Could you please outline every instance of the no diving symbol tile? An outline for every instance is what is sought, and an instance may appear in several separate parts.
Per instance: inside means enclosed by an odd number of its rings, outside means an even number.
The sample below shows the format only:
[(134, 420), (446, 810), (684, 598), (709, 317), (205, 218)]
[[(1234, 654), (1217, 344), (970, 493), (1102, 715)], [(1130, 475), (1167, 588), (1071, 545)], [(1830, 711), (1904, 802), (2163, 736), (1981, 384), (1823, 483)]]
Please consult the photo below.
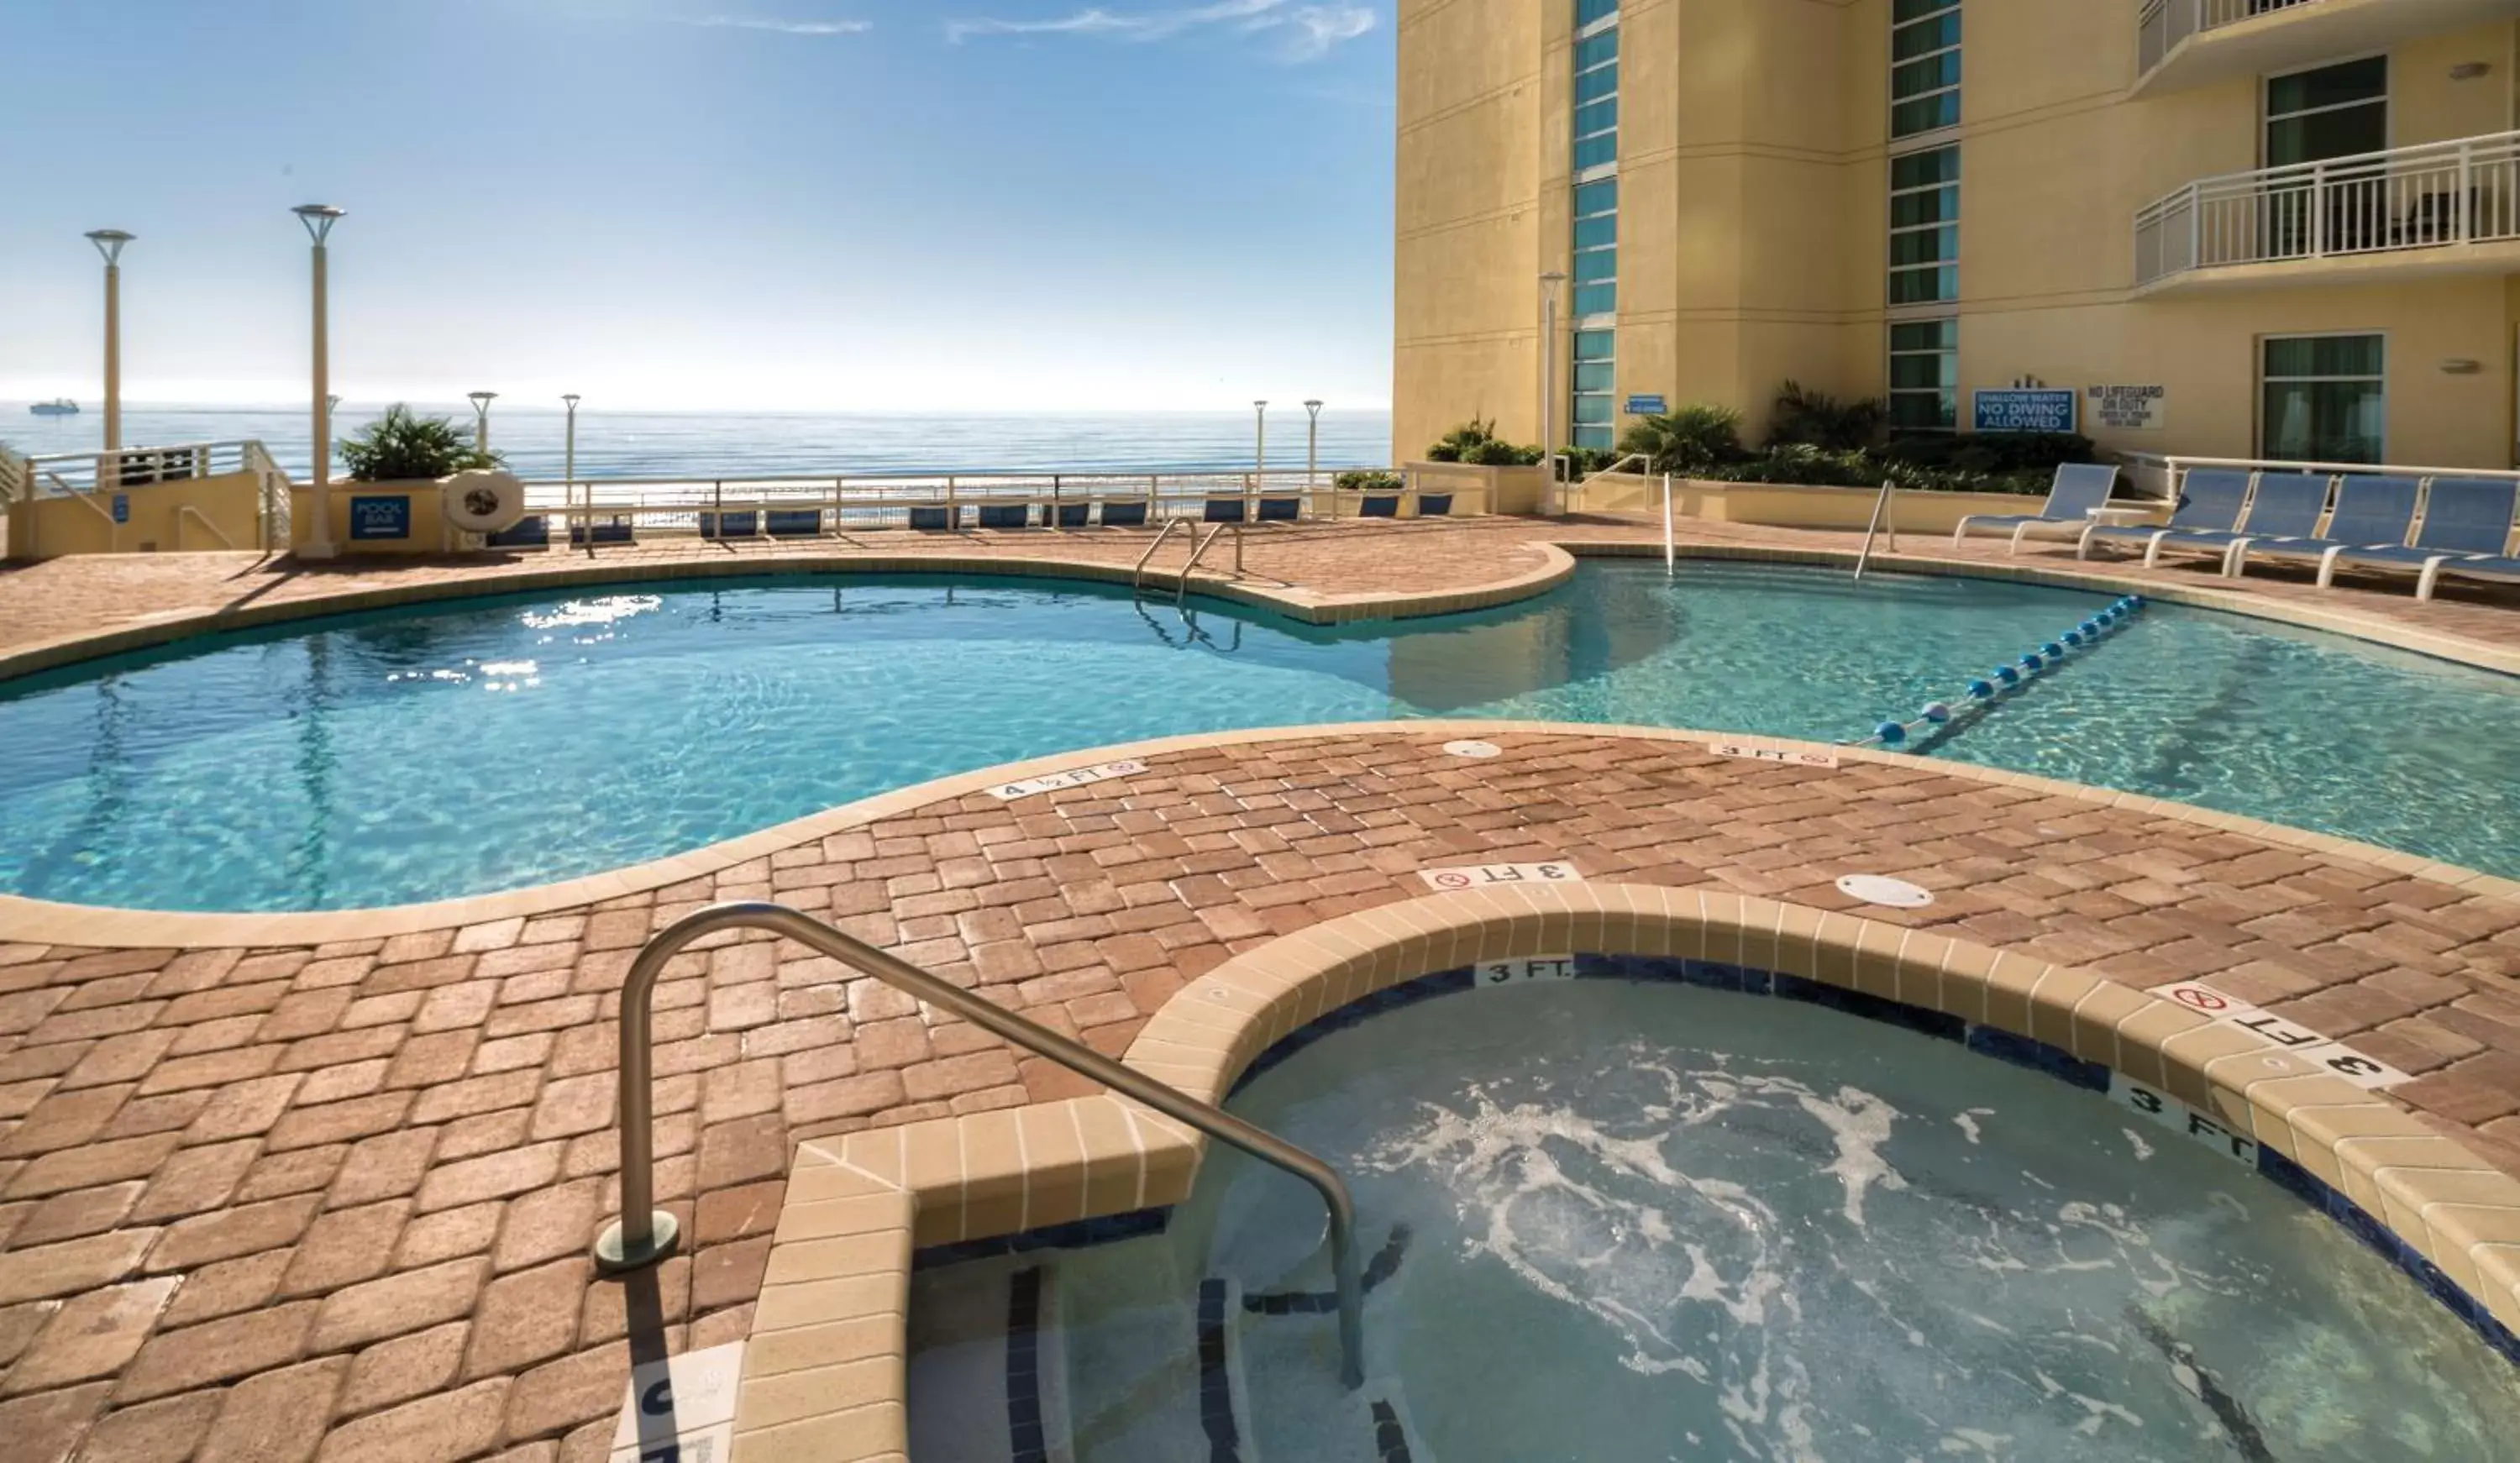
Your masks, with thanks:
[(2411, 1076), (2341, 1042), (2203, 984), (2191, 981), (2151, 988), (2149, 994), (2209, 1017), (2218, 1023), (2248, 1032), (2267, 1043), (2365, 1090), (2382, 1090), (2412, 1081)]
[(732, 1451), (734, 1420), (744, 1344), (734, 1343), (634, 1367), (608, 1463), (728, 1463)]
[(1528, 883), (1582, 882), (1583, 876), (1570, 863), (1558, 862), (1519, 864), (1496, 864), (1419, 870), (1420, 875), (1431, 888), (1446, 892)]

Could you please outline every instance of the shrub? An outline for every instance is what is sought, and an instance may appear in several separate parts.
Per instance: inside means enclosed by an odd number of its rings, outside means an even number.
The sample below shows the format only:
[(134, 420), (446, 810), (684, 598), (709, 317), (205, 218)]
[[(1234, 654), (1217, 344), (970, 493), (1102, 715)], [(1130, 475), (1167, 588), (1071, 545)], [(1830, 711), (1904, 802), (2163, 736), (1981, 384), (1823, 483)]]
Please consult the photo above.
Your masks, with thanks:
[(1495, 436), (1493, 421), (1474, 418), (1455, 428), (1427, 450), (1426, 461), (1501, 466), (1537, 465), (1544, 455), (1540, 448), (1515, 446)]
[(1643, 417), (1632, 422), (1618, 440), (1618, 455), (1642, 454), (1648, 458), (1648, 471), (1703, 475), (1718, 466), (1739, 460), (1744, 455), (1739, 435), (1741, 414), (1729, 408), (1694, 403), (1670, 413)]
[(1788, 378), (1775, 399), (1767, 445), (1771, 448), (1799, 445), (1839, 452), (1868, 448), (1876, 444), (1888, 420), (1887, 402), (1879, 398), (1862, 398), (1844, 402), (1824, 393), (1810, 390)]
[(1384, 493), (1401, 491), (1405, 486), (1405, 481), (1399, 473), (1376, 469), (1352, 469), (1338, 472), (1333, 480), (1335, 488), (1340, 491)]
[(1974, 475), (2004, 475), (2030, 473), (2051, 475), (2059, 464), (2096, 462), (2096, 444), (2080, 434), (2026, 433), (1988, 433), (1971, 435), (1922, 434), (1896, 439), (1881, 451), (1884, 457), (1894, 462)]
[(1570, 446), (1561, 449), (1561, 455), (1566, 459), (1570, 475), (1576, 480), (1606, 469), (1622, 456), (1615, 448), (1587, 448)]
[(460, 432), (444, 418), (418, 418), (406, 404), (396, 403), (353, 436), (338, 443), (338, 454), (352, 480), (369, 482), (439, 479), (463, 470), (500, 466), (503, 460), (498, 454), (480, 452), (470, 436)]

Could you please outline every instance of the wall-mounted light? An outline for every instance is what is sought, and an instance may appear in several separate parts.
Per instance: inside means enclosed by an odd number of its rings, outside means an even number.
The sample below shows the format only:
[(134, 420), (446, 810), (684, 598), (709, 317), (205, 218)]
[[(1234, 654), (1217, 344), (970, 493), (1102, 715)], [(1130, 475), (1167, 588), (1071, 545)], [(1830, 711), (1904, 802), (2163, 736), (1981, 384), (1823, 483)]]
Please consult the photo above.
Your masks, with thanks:
[(2493, 67), (2491, 64), (2486, 62), (2470, 62), (2453, 66), (2449, 74), (2453, 81), (2463, 81), (2477, 79), (2491, 74)]
[(2483, 365), (2479, 360), (2466, 358), (2452, 358), (2443, 360), (2440, 364), (2440, 369), (2444, 374), (2461, 376), (2477, 375), (2483, 371)]

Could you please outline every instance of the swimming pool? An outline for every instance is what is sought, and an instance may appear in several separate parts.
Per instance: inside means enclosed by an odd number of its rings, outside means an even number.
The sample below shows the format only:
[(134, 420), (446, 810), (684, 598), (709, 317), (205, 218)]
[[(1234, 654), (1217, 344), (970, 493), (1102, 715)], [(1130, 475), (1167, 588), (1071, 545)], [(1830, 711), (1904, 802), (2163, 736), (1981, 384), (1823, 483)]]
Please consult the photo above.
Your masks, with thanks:
[[(1365, 1388), (1338, 1387), (1334, 1315), (1298, 1301), (1328, 1290), (1321, 1201), (1301, 1182), (1219, 1147), (1159, 1236), (1022, 1256), (1060, 1333), (1043, 1381), (1079, 1463), (1158, 1463), (1189, 1456), (1380, 1460), (1374, 1405), (1388, 1406), (1418, 1458), (1659, 1463), (1674, 1459), (2064, 1459), (2489, 1463), (2520, 1427), (2509, 1362), (2342, 1227), (2251, 1169), (2040, 1072), (1958, 1054), (1948, 1041), (1801, 1003), (1626, 976), (1598, 961), (1593, 979), (1444, 993), (1320, 1036), (1246, 1082), (1230, 1105), (1348, 1175), (1370, 1252)], [(922, 1271), (910, 1301), (913, 1456), (981, 1456), (926, 1447), (950, 1413), (988, 1413), (988, 1400), (939, 1390), (1003, 1336), (952, 1334), (956, 1294), (986, 1280), (982, 1261)]]
[[(66, 902), (149, 909), (262, 910), (358, 908), (490, 892), (614, 868), (718, 842), (891, 787), (1006, 761), (1175, 732), (1434, 716), (1652, 724), (1836, 740), (1858, 736), (2052, 638), (2109, 601), (2100, 595), (1959, 578), (1873, 576), (1778, 566), (1592, 562), (1555, 592), (1515, 605), (1430, 620), (1317, 628), (1260, 611), (1137, 602), (1111, 587), (985, 578), (788, 577), (472, 599), (200, 639), (9, 683), (0, 697), (0, 891)], [(2520, 681), (2240, 617), (2157, 605), (2094, 649), (2077, 654), (1929, 753), (2219, 807), (2511, 874), (2520, 861)]]

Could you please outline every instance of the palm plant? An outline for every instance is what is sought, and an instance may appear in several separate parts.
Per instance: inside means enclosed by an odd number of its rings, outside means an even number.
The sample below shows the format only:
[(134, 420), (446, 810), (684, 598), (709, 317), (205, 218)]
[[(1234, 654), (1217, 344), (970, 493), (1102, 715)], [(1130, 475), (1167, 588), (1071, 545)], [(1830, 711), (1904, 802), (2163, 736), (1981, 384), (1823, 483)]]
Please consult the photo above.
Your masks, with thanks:
[(1671, 412), (1639, 418), (1623, 431), (1616, 450), (1622, 455), (1642, 454), (1649, 460), (1649, 471), (1660, 473), (1694, 474), (1738, 459), (1743, 455), (1739, 434), (1742, 414), (1728, 408), (1706, 404), (1690, 404)]
[(338, 443), (338, 455), (352, 480), (369, 482), (441, 479), (458, 471), (502, 466), (503, 459), (496, 453), (482, 451), (445, 418), (422, 418), (405, 404), (396, 403), (353, 436)]

